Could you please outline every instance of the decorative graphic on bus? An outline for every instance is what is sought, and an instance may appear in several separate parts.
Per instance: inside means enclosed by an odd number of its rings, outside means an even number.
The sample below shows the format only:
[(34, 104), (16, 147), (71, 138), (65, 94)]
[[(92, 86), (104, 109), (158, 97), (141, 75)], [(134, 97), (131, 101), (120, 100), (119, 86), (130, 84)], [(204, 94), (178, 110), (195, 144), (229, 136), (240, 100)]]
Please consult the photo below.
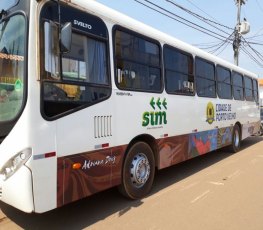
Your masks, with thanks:
[(215, 110), (212, 102), (209, 102), (207, 105), (206, 111), (206, 115), (208, 124), (212, 124), (215, 120)]
[(215, 130), (211, 130), (198, 133), (194, 133), (189, 135), (189, 158), (196, 157), (194, 156), (202, 155), (206, 153), (217, 149), (217, 133), (218, 133), (217, 129), (213, 129)]
[(218, 129), (217, 146), (217, 148), (220, 148), (231, 144), (232, 140), (232, 131), (233, 127), (225, 127), (227, 128), (222, 128)]
[(106, 156), (105, 159), (95, 160), (85, 160), (85, 161), (82, 167), (82, 170), (87, 170), (97, 166), (111, 164), (109, 163), (114, 164), (116, 160), (116, 157), (114, 156)]
[(158, 96), (157, 100), (153, 97), (152, 97), (149, 103), (153, 110), (154, 111), (147, 111), (143, 113), (142, 118), (142, 125), (143, 127), (152, 126), (160, 126), (164, 124), (167, 124), (167, 114), (166, 116), (167, 104), (166, 99), (165, 97), (162, 101)]

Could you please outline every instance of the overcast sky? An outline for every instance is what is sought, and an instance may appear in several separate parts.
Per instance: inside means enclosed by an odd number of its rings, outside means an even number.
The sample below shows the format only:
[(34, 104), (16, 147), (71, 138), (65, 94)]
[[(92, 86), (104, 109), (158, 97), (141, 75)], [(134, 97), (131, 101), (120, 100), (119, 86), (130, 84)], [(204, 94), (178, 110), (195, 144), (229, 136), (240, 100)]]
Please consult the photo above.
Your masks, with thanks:
[[(165, 0), (136, 0), (138, 1), (153, 6), (149, 1), (183, 18), (199, 25), (209, 30), (213, 31), (213, 35), (223, 39), (221, 40), (207, 35), (167, 17), (148, 8), (139, 3), (134, 0), (96, 0), (99, 2), (140, 21), (190, 44), (197, 46), (211, 52), (228, 61), (234, 64), (233, 50), (231, 42), (224, 46), (222, 40), (232, 34), (233, 30), (229, 29), (235, 27), (237, 20), (237, 11), (236, 0), (223, 0), (219, 1), (201, 0), (173, 0), (169, 1)], [(246, 54), (241, 50), (239, 65), (244, 68), (256, 73), (261, 77), (263, 77), (263, 67), (261, 67), (252, 60), (248, 55), (252, 55), (256, 59), (263, 65), (263, 1), (261, 0), (247, 0), (245, 5), (242, 5), (241, 12), (241, 21), (245, 18), (250, 24), (250, 33), (243, 35), (247, 42), (250, 42), (250, 47), (245, 42), (242, 48), (246, 50), (249, 54)], [(177, 7), (170, 2), (174, 2), (195, 13), (207, 19), (214, 21), (224, 26), (214, 25), (221, 30), (214, 29), (209, 25), (201, 21)], [(262, 45), (251, 44), (251, 42), (262, 44)], [(256, 54), (252, 49), (253, 49), (260, 54)], [(211, 24), (209, 21), (205, 21)]]

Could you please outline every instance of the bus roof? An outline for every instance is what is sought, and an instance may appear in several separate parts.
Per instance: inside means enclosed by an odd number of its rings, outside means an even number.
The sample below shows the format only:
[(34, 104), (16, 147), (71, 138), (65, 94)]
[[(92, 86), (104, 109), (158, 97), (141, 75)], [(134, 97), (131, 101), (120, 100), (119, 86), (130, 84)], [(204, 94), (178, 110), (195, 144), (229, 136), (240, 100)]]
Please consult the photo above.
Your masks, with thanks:
[[(85, 8), (90, 12), (111, 23), (122, 26), (158, 41), (163, 44), (167, 44), (190, 53), (194, 55), (214, 62), (217, 64), (222, 65), (230, 69), (253, 77), (258, 78), (256, 74), (235, 65), (216, 56), (206, 52), (198, 48), (186, 43), (156, 29), (147, 25), (128, 16), (121, 13), (93, 0), (94, 1), (80, 0), (71, 0), (72, 4), (81, 9)], [(63, 0), (67, 2), (69, 1)]]

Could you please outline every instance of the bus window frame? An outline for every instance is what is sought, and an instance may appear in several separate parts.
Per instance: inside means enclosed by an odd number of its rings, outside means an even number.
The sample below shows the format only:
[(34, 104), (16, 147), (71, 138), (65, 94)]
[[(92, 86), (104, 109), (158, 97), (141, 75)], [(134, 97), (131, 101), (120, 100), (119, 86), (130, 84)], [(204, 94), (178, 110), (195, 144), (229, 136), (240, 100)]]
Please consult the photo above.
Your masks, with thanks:
[[(218, 98), (226, 100), (232, 100), (233, 98), (233, 94), (232, 79), (232, 73), (231, 69), (228, 68), (224, 66), (220, 65), (216, 65), (215, 69), (216, 77), (217, 93)], [(223, 83), (223, 82), (218, 80), (218, 68), (224, 69), (225, 70), (229, 72), (230, 74), (230, 83), (228, 84), (229, 83), (224, 83), (229, 85), (230, 85), (231, 97), (232, 98), (222, 98), (219, 94), (219, 89), (218, 91), (219, 83)]]
[[(235, 71), (232, 71), (232, 86), (233, 96), (234, 100), (241, 101), (245, 101), (245, 97), (244, 86), (244, 75), (239, 72)], [(242, 83), (243, 97), (242, 99), (236, 99), (235, 97), (234, 90), (234, 86), (237, 86), (235, 85), (234, 84), (234, 78), (235, 74), (237, 74), (241, 76), (242, 78)], [(239, 85), (238, 87), (240, 87)]]
[[(29, 32), (29, 22), (27, 14), (23, 11), (21, 9), (10, 14), (4, 18), (4, 20), (8, 20), (12, 17), (18, 15), (20, 15), (24, 17), (25, 21), (25, 31), (24, 36), (25, 34), (24, 48), (25, 52), (24, 59), (24, 81), (23, 86), (24, 84), (23, 93), (23, 100), (21, 105), (20, 110), (14, 118), (10, 120), (2, 122), (0, 120), (0, 124), (3, 131), (0, 132), (0, 141), (1, 143), (1, 139), (7, 135), (11, 130), (22, 114), (25, 108), (27, 102), (28, 96), (28, 56), (29, 48), (28, 44)], [(11, 8), (15, 7), (17, 4), (18, 6), (19, 0), (16, 5), (12, 7)], [(5, 135), (2, 135), (2, 133), (5, 133)]]
[[(159, 41), (146, 36), (140, 33), (138, 33), (132, 30), (117, 24), (113, 26), (112, 31), (112, 41), (113, 53), (114, 73), (114, 81), (117, 88), (122, 91), (140, 92), (151, 93), (156, 93), (160, 94), (163, 93), (164, 89), (164, 75), (163, 70), (164, 66), (163, 57), (163, 50), (160, 42)], [(153, 43), (158, 46), (159, 50), (159, 58), (160, 62), (158, 68), (157, 66), (153, 66), (147, 65), (143, 63), (129, 59), (121, 59), (121, 60), (137, 64), (160, 69), (160, 89), (158, 90), (147, 90), (130, 88), (120, 87), (120, 84), (118, 82), (118, 74), (116, 70), (117, 70), (117, 58), (118, 60), (115, 50), (116, 52), (116, 42), (115, 44), (116, 38), (116, 31), (124, 32), (137, 37), (138, 38), (142, 39), (151, 43)]]
[[(164, 44), (163, 49), (163, 69), (165, 90), (167, 94), (173, 95), (190, 96), (195, 96), (196, 92), (196, 86), (195, 84), (196, 80), (194, 72), (195, 60), (192, 53), (187, 52), (183, 50), (177, 48), (168, 44)], [(166, 77), (165, 54), (165, 50), (168, 49), (175, 51), (191, 58), (192, 64), (192, 74), (187, 74), (188, 78), (191, 75), (193, 79), (193, 92), (191, 93), (181, 93), (177, 92), (171, 93), (173, 92), (168, 92), (167, 88)], [(174, 72), (182, 74), (182, 72), (176, 71), (174, 71)], [(183, 73), (183, 74), (187, 75), (184, 73)]]
[[(44, 55), (45, 55), (44, 49), (45, 49), (44, 45), (45, 41), (44, 34), (44, 23), (47, 21), (51, 21), (58, 25), (58, 21), (54, 17), (53, 20), (48, 18), (42, 17), (41, 12), (39, 20), (40, 32), (39, 34), (41, 47), (40, 52), (40, 81), (41, 85), (40, 90), (40, 112), (43, 118), (48, 121), (52, 121), (69, 115), (109, 99), (112, 94), (112, 80), (110, 64), (110, 45), (109, 30), (105, 22), (99, 17), (74, 7), (63, 4), (60, 4), (67, 8), (67, 10), (73, 9), (73, 11), (77, 11), (85, 14), (90, 15), (101, 22), (104, 26), (106, 31), (106, 38), (99, 36), (95, 34), (89, 33), (87, 31), (78, 29), (73, 27), (72, 29), (72, 33), (78, 34), (95, 40), (100, 41), (105, 43), (105, 47), (107, 62), (106, 69), (107, 67), (107, 72), (108, 84), (98, 84), (66, 79), (66, 81), (62, 75), (63, 68), (62, 64), (63, 54), (59, 55), (59, 66), (59, 73), (60, 77), (59, 80), (48, 80), (43, 77), (46, 71), (45, 68), (45, 59)], [(109, 90), (109, 94), (104, 98), (100, 100), (97, 100), (91, 103), (86, 102), (82, 105), (77, 107), (53, 116), (46, 116), (44, 108), (44, 87), (45, 83), (50, 83), (54, 85), (56, 84), (67, 85), (79, 86), (99, 88), (101, 89), (103, 88)], [(41, 10), (42, 11), (44, 7), (49, 7), (47, 6), (55, 3), (46, 2), (42, 7)]]
[[(254, 97), (253, 92), (254, 94), (253, 89), (253, 80), (250, 76), (246, 75), (243, 76), (244, 86), (244, 92), (245, 100), (248, 101), (252, 102), (253, 100), (254, 102)], [(251, 82), (251, 90), (250, 88), (252, 94), (251, 97), (250, 101), (249, 99), (247, 97), (246, 89), (250, 89), (248, 88), (246, 86), (246, 80), (245, 80), (246, 78), (250, 80)]]
[[(194, 61), (194, 71), (195, 81), (195, 85), (196, 95), (197, 93), (198, 97), (207, 98), (216, 98), (218, 97), (217, 92), (217, 84), (216, 71), (216, 67), (215, 63), (199, 56), (195, 56)], [(205, 79), (207, 80), (214, 81), (215, 85), (215, 95), (213, 97), (209, 96), (207, 96), (199, 95), (197, 88), (197, 79), (199, 78)], [(198, 77), (196, 71), (197, 62), (195, 61), (198, 59), (202, 61), (212, 65), (214, 70), (214, 80), (202, 77)]]
[[(257, 103), (259, 103), (259, 90), (257, 89), (259, 89), (258, 84), (258, 80), (254, 78), (252, 78), (253, 93), (253, 100)], [(257, 87), (255, 90), (254, 87), (254, 82), (256, 82), (256, 87)], [(255, 94), (254, 94), (256, 90), (257, 94), (257, 98), (255, 98)]]

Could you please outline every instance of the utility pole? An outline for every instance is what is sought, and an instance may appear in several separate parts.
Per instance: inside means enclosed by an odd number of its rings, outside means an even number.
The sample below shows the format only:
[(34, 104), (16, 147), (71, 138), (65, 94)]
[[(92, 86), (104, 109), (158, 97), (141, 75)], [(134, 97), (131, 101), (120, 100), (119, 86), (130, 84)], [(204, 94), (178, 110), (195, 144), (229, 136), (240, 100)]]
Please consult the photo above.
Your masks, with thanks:
[(235, 1), (238, 8), (237, 17), (237, 22), (234, 34), (235, 34), (235, 38), (233, 42), (234, 57), (234, 61), (237, 66), (239, 65), (239, 55), (241, 39), (240, 27), (241, 25), (240, 17), (241, 13), (241, 8), (242, 4), (245, 4), (245, 0), (233, 0)]

